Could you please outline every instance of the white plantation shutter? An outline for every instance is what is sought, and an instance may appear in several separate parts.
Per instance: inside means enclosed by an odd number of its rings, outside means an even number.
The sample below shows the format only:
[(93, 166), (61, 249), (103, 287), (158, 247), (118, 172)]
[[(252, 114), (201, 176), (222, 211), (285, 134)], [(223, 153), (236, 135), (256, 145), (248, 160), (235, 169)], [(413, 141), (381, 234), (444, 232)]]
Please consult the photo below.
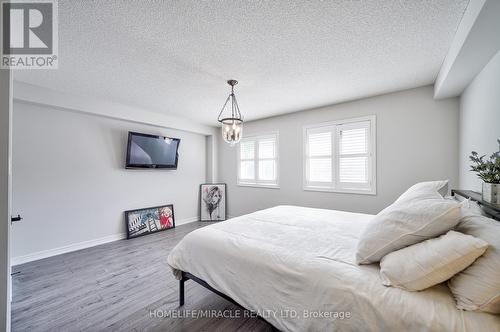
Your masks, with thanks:
[(367, 183), (368, 179), (367, 168), (367, 157), (340, 157), (339, 162), (339, 183)]
[[(355, 124), (337, 127), (339, 131), (340, 137), (340, 155), (357, 154), (363, 154), (367, 153), (368, 149), (367, 142), (368, 144), (368, 127), (369, 123), (355, 123)], [(359, 126), (364, 126), (361, 128), (348, 128)]]
[(277, 168), (278, 166), (278, 157), (277, 148), (278, 150), (277, 134), (269, 134), (263, 135), (242, 138), (244, 139), (240, 142), (239, 159), (239, 170), (238, 183), (244, 185), (277, 186), (278, 182)]
[(309, 182), (332, 182), (332, 166), (331, 159), (320, 159), (310, 158), (308, 163), (309, 171)]
[(268, 137), (270, 138), (266, 138), (259, 140), (258, 139), (259, 147), (259, 159), (270, 158), (272, 158), (271, 159), (275, 157), (275, 147), (276, 141), (274, 137)]
[(310, 130), (307, 134), (306, 156), (307, 180), (310, 183), (328, 183), (332, 182), (332, 134), (330, 126), (328, 127)]
[(258, 140), (259, 148), (258, 147), (259, 155), (259, 159), (258, 172), (260, 181), (270, 181), (272, 182), (276, 180), (276, 142), (276, 137), (273, 136), (265, 138), (261, 138)]
[(246, 180), (255, 180), (255, 172), (254, 168), (255, 158), (255, 141), (242, 141), (240, 144), (240, 165), (239, 178)]
[(369, 120), (337, 126), (337, 135), (339, 147), (338, 164), (338, 181), (340, 185), (355, 188), (369, 185), (369, 148), (368, 144), (370, 124)]
[(255, 178), (254, 166), (254, 162), (253, 160), (251, 161), (241, 161), (240, 175), (240, 179), (245, 180), (254, 180)]
[(253, 141), (242, 141), (240, 145), (240, 155), (242, 160), (247, 159), (254, 159), (255, 149), (255, 142)]
[(332, 146), (331, 135), (329, 128), (327, 128), (325, 132), (316, 132), (312, 131), (309, 135), (308, 138), (309, 152), (309, 156), (314, 157), (327, 156), (331, 156), (332, 151), (331, 146)]
[(324, 123), (319, 125), (307, 127), (304, 132), (305, 155), (304, 162), (304, 185), (305, 189), (347, 192), (375, 193), (375, 176), (373, 157), (375, 144), (370, 140), (374, 140), (375, 118), (373, 116), (360, 119), (347, 120), (336, 122)]
[(273, 160), (259, 160), (259, 180), (268, 181), (274, 181), (276, 177), (275, 170), (275, 161)]

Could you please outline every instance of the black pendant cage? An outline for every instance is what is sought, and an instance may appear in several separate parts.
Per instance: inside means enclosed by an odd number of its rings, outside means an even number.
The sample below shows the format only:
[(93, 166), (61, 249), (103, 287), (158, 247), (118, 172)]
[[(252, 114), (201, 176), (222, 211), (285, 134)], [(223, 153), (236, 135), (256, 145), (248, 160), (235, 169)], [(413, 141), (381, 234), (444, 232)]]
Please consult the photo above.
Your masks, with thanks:
[[(228, 80), (227, 82), (231, 87), (231, 93), (227, 98), (220, 112), (218, 117), (218, 121), (224, 124), (231, 124), (235, 122), (241, 123), (243, 122), (243, 118), (240, 111), (234, 92), (234, 86), (239, 82), (235, 80)], [(227, 106), (231, 108), (230, 116), (225, 117), (224, 112)]]

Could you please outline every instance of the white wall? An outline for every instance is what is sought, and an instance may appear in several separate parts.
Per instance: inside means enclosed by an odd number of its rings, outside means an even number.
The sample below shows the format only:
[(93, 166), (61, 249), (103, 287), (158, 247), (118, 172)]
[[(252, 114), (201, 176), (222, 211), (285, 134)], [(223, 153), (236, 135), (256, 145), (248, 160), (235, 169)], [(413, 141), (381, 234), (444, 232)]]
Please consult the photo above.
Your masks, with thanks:
[[(174, 203), (176, 223), (197, 220), (199, 184), (205, 182), (206, 172), (206, 140), (204, 135), (179, 131), (114, 119), (56, 109), (50, 107), (15, 101), (14, 105), (13, 152), (13, 214), (19, 213), (24, 217), (23, 221), (14, 225), (12, 232), (12, 254), (15, 263), (58, 253), (58, 248), (67, 246), (90, 245), (100, 240), (105, 241), (119, 238), (125, 233), (124, 210)], [(128, 170), (124, 169), (128, 130), (181, 138), (178, 170)]]
[[(241, 187), (236, 185), (236, 148), (230, 147), (219, 138), (219, 181), (228, 183), (228, 214), (234, 216), (281, 204), (290, 204), (368, 213), (376, 213), (392, 202), (407, 188), (418, 181), (441, 179), (450, 179), (450, 187), (456, 187), (458, 183), (458, 119), (459, 107), (457, 98), (434, 101), (432, 86), (424, 87), (296, 113), (245, 123), (244, 134), (249, 134), (279, 130), (280, 176), (280, 189), (272, 189)], [(373, 114), (377, 116), (377, 196), (365, 195), (303, 191), (302, 186), (302, 129), (304, 125)]]
[(460, 101), (460, 146), (459, 153), (460, 187), (466, 189), (470, 189), (481, 192), (481, 180), (473, 173), (469, 171), (470, 167), (469, 156), (472, 150), (476, 151), (481, 155), (485, 154), (488, 156), (499, 149), (496, 139), (500, 139), (500, 52), (498, 52), (475, 78), (466, 89), (462, 95)]

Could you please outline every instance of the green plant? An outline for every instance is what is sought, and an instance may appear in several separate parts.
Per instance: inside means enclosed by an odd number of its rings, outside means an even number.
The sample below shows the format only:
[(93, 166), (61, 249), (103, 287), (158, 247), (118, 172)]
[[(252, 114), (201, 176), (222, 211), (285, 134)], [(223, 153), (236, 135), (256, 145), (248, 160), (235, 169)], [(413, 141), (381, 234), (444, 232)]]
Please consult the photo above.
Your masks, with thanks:
[(473, 151), (469, 157), (473, 164), (471, 166), (471, 171), (476, 172), (479, 178), (481, 178), (484, 182), (489, 183), (496, 184), (500, 184), (500, 139), (496, 139), (499, 145), (499, 150), (491, 155), (488, 160), (485, 160), (485, 155), (479, 156), (477, 152)]

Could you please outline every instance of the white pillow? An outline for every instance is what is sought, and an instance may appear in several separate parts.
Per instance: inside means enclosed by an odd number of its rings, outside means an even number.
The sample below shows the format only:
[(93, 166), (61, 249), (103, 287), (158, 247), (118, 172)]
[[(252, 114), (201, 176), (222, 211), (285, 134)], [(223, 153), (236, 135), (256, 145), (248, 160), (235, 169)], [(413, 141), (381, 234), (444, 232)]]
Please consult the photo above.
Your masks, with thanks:
[(480, 239), (454, 231), (450, 231), (444, 235), (415, 244), (393, 252), (383, 257), (380, 263), (380, 276), (384, 285), (396, 287), (412, 291), (419, 291), (433, 286), (447, 280), (470, 265), (487, 250), (488, 243)]
[(449, 281), (448, 285), (456, 300), (458, 309), (481, 311), (500, 314), (500, 222), (481, 216), (475, 215), (470, 215), (463, 218), (458, 225), (456, 230), (473, 236), (482, 239), (490, 244), (484, 255), (480, 257), (469, 267), (455, 276)]
[(382, 211), (369, 222), (358, 241), (356, 256), (356, 260), (358, 264), (368, 264), (380, 261), (382, 257), (391, 252), (416, 243), (441, 235), (454, 227), (459, 221), (461, 216), (460, 211), (460, 203), (451, 200), (430, 198), (428, 199), (415, 199), (392, 204)]
[(412, 199), (435, 198), (443, 198), (447, 194), (448, 190), (448, 180), (442, 180), (438, 181), (433, 181), (421, 182), (414, 185), (404, 192), (394, 203), (399, 203), (403, 201)]

